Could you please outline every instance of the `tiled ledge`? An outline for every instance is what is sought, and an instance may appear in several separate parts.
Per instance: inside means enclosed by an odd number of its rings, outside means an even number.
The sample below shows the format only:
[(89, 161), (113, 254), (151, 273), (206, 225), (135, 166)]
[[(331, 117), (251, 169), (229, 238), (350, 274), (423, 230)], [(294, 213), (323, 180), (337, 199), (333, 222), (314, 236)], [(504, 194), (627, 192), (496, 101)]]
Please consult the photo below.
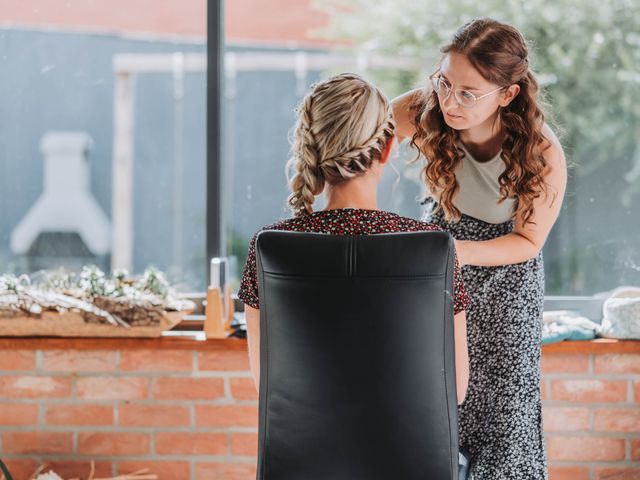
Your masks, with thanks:
[(247, 350), (246, 340), (234, 338), (220, 339), (206, 339), (200, 334), (195, 332), (177, 336), (164, 336), (160, 338), (85, 338), (63, 337), (0, 337), (0, 350), (58, 350), (63, 349), (86, 350), (117, 350), (130, 349), (155, 350)]
[[(55, 350), (62, 349), (89, 350), (150, 349), (173, 350), (246, 350), (246, 340), (233, 338), (205, 340), (200, 334), (194, 332), (178, 336), (165, 336), (161, 338), (64, 338), (42, 337), (0, 337), (0, 350), (25, 349)], [(640, 353), (640, 340), (628, 340), (596, 339), (588, 341), (565, 341), (544, 345), (541, 352), (546, 353)]]
[(593, 353), (597, 354), (608, 353), (640, 353), (640, 340), (620, 340), (600, 338), (594, 340), (566, 341), (543, 345), (542, 348), (542, 353)]

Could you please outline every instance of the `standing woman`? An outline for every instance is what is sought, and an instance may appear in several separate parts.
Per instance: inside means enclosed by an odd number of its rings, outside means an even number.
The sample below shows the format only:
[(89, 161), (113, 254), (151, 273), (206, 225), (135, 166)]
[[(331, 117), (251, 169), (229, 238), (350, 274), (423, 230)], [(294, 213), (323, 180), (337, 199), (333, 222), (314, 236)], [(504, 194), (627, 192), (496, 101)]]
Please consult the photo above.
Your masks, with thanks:
[(544, 114), (538, 99), (538, 84), (530, 68), (526, 41), (516, 28), (490, 19), (479, 19), (464, 25), (441, 50), (443, 54), (439, 68), (430, 78), (429, 87), (409, 92), (393, 100), (398, 137), (409, 137), (425, 159), (423, 176), (429, 191), (426, 219), (450, 231), (454, 237), (471, 303), (467, 313), (467, 329), (470, 363), (470, 377), (467, 395), (459, 410), (460, 443), (471, 452), (473, 480), (542, 480), (547, 478), (541, 411), (540, 384), (540, 353), (544, 287), (544, 274), (541, 250), (560, 210), (566, 186), (566, 162), (558, 139), (544, 121)]

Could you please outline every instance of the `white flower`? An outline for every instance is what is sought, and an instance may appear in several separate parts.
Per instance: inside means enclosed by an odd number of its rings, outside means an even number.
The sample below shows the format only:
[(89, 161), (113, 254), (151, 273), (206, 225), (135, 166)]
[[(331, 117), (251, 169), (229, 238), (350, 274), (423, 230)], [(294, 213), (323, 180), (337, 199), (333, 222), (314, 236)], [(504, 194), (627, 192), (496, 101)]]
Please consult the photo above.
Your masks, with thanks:
[(54, 472), (50, 470), (50, 471), (39, 475), (34, 479), (36, 480), (64, 480)]

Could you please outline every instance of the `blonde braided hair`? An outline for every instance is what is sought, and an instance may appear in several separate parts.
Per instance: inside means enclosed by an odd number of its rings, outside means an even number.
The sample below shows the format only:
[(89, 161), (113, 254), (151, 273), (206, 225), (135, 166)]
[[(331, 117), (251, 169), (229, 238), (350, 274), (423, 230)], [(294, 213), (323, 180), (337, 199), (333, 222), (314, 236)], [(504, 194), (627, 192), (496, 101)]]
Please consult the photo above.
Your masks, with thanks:
[(395, 131), (395, 124), (387, 100), (378, 89), (356, 74), (343, 73), (316, 84), (303, 100), (297, 110), (298, 117), (293, 136), (292, 155), (286, 167), (296, 171), (289, 181), (291, 192), (287, 200), (295, 217), (311, 213), (315, 197), (323, 191), (326, 182), (333, 184), (350, 179), (367, 171), (375, 160), (379, 160), (382, 152)]

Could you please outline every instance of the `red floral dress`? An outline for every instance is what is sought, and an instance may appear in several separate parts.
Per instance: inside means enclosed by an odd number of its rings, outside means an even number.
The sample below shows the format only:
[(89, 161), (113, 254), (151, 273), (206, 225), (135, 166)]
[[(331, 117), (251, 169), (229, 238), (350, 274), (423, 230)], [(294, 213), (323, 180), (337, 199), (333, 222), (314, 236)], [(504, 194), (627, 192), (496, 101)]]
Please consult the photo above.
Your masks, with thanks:
[[(362, 235), (401, 232), (436, 231), (442, 229), (435, 225), (400, 216), (394, 213), (377, 210), (371, 210), (347, 208), (332, 210), (323, 210), (299, 217), (282, 221), (265, 227), (260, 230), (279, 230), (321, 233), (340, 235)], [(256, 267), (255, 234), (250, 245), (238, 296), (245, 304), (257, 309), (259, 308), (258, 285)], [(456, 258), (454, 273), (454, 314), (468, 309), (469, 300), (465, 290), (459, 266)]]

